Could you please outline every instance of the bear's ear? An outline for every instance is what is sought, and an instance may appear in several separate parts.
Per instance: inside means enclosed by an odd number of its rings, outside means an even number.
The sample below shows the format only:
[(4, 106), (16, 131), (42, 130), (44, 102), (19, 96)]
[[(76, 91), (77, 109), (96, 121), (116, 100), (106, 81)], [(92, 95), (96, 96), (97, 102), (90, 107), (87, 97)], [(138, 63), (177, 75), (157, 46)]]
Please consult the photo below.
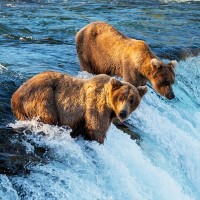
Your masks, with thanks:
[(147, 86), (141, 86), (137, 87), (137, 88), (140, 95), (140, 97), (144, 96), (147, 92), (148, 91)]
[(177, 61), (176, 60), (172, 60), (169, 64), (174, 68), (176, 67), (177, 63)]
[(151, 60), (151, 65), (152, 69), (156, 70), (155, 69), (157, 70), (158, 69), (162, 66), (162, 62), (159, 60), (155, 58), (154, 58), (152, 59)]
[(121, 87), (122, 85), (122, 83), (115, 78), (113, 76), (110, 80), (111, 86), (112, 84), (112, 89), (115, 90)]

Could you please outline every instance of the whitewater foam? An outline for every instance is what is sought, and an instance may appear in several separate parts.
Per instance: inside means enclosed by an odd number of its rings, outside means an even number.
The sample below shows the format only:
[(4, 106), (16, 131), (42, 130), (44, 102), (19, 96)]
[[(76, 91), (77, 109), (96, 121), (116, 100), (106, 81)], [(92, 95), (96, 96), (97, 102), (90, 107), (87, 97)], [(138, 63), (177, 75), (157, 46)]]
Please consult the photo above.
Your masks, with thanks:
[(13, 189), (12, 185), (7, 176), (0, 174), (0, 195), (1, 199), (10, 200), (17, 200), (19, 199), (18, 196), (17, 192)]
[(191, 2), (199, 2), (200, 0), (159, 0), (159, 2), (168, 3), (178, 3)]
[[(150, 160), (143, 154), (142, 150), (130, 137), (119, 130), (113, 125), (109, 128), (107, 139), (104, 145), (100, 145), (96, 142), (90, 142), (82, 140), (82, 138), (72, 139), (69, 134), (70, 130), (64, 130), (60, 127), (52, 126), (40, 123), (34, 120), (21, 122), (18, 121), (14, 124), (10, 124), (14, 128), (18, 128), (27, 124), (26, 132), (29, 129), (34, 134), (27, 136), (39, 144), (49, 148), (49, 153), (50, 163), (43, 165), (38, 165), (33, 168), (30, 177), (15, 177), (11, 178), (16, 188), (23, 188), (23, 194), (30, 198), (40, 196), (40, 198), (75, 199), (79, 198), (86, 199), (174, 199), (192, 199), (184, 193), (181, 186), (169, 174), (159, 167), (154, 166)], [(44, 132), (46, 136), (36, 134)]]
[[(129, 122), (138, 128), (143, 134), (142, 138), (143, 138), (142, 146), (144, 151), (155, 165), (163, 168), (182, 185), (184, 186), (184, 191), (195, 194), (196, 198), (200, 195), (200, 157), (197, 155), (200, 150), (200, 122), (199, 117), (200, 109), (199, 92), (197, 83), (200, 72), (197, 69), (200, 61), (200, 57), (193, 58), (190, 58), (185, 61), (181, 61), (177, 68), (177, 81), (175, 88), (176, 100), (169, 102), (157, 97), (154, 91), (150, 88), (148, 93), (145, 97), (145, 99), (141, 104), (138, 110), (133, 114), (129, 120)], [(190, 79), (190, 88), (187, 84)], [(180, 81), (182, 86), (181, 87), (186, 89), (180, 89)], [(151, 146), (151, 151), (153, 152), (149, 152), (149, 146)], [(187, 73), (190, 69), (191, 76)], [(192, 63), (193, 67), (189, 68)], [(192, 103), (195, 99), (196, 103)], [(153, 143), (155, 148), (152, 147)]]
[(0, 74), (2, 74), (4, 70), (9, 70), (7, 68), (0, 63)]

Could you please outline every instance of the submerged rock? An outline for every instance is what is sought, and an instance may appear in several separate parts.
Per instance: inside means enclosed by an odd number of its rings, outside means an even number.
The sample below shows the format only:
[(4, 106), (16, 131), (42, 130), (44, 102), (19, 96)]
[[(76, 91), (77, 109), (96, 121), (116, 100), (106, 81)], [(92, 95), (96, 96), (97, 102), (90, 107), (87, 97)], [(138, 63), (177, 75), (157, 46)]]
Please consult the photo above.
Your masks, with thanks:
[(45, 155), (47, 151), (44, 147), (40, 147), (37, 145), (32, 141), (27, 141), (27, 139), (25, 135), (21, 133), (16, 133), (10, 128), (0, 128), (0, 133), (1, 131), (0, 138), (0, 172), (1, 174), (12, 175), (16, 175), (22, 173), (29, 173), (30, 170), (33, 165), (46, 162)]

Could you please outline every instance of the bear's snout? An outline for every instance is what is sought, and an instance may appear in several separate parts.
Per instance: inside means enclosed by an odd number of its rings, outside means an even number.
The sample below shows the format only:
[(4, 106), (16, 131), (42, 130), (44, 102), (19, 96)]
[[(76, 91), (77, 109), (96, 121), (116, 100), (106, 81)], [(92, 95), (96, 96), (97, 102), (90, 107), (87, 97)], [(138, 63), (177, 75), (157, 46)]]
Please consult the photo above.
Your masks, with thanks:
[(169, 93), (166, 95), (166, 99), (167, 98), (170, 100), (174, 98), (175, 98), (174, 92), (173, 91)]
[(119, 115), (121, 119), (126, 119), (128, 114), (126, 110), (121, 110), (123, 111), (120, 111)]
[(171, 99), (175, 98), (175, 97), (172, 87), (167, 87), (167, 88), (166, 92), (164, 96), (168, 99), (171, 100)]

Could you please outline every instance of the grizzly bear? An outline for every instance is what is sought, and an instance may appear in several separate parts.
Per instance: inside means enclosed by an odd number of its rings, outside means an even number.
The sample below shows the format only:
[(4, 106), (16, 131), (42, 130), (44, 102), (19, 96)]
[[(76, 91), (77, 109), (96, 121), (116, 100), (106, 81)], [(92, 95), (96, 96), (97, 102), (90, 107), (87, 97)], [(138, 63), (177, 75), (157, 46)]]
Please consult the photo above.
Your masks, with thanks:
[(100, 143), (103, 143), (106, 137), (106, 133), (113, 118), (117, 117), (120, 121), (124, 121), (138, 106), (141, 100), (141, 98), (147, 91), (147, 87), (145, 86), (136, 87), (126, 82), (119, 81), (113, 77), (103, 74), (95, 76), (89, 79), (83, 79), (72, 77), (68, 75), (50, 71), (48, 71), (37, 75), (25, 82), (13, 95), (11, 101), (11, 107), (17, 119), (22, 120), (31, 119), (35, 117), (39, 117), (39, 120), (45, 123), (56, 125), (67, 125), (72, 129), (71, 136), (74, 137), (81, 135), (86, 139), (90, 140), (94, 140)]
[(104, 74), (121, 76), (126, 81), (136, 86), (136, 87), (145, 85), (147, 81), (150, 81), (156, 91), (163, 96), (169, 99), (175, 98), (173, 91), (172, 86), (175, 80), (175, 76), (174, 69), (176, 61), (172, 61), (166, 64), (153, 54), (148, 45), (144, 41), (140, 40), (133, 39), (126, 36), (121, 33), (112, 26), (108, 24), (103, 22), (98, 21), (89, 24), (77, 32), (75, 39), (76, 47), (81, 69), (95, 74)]

